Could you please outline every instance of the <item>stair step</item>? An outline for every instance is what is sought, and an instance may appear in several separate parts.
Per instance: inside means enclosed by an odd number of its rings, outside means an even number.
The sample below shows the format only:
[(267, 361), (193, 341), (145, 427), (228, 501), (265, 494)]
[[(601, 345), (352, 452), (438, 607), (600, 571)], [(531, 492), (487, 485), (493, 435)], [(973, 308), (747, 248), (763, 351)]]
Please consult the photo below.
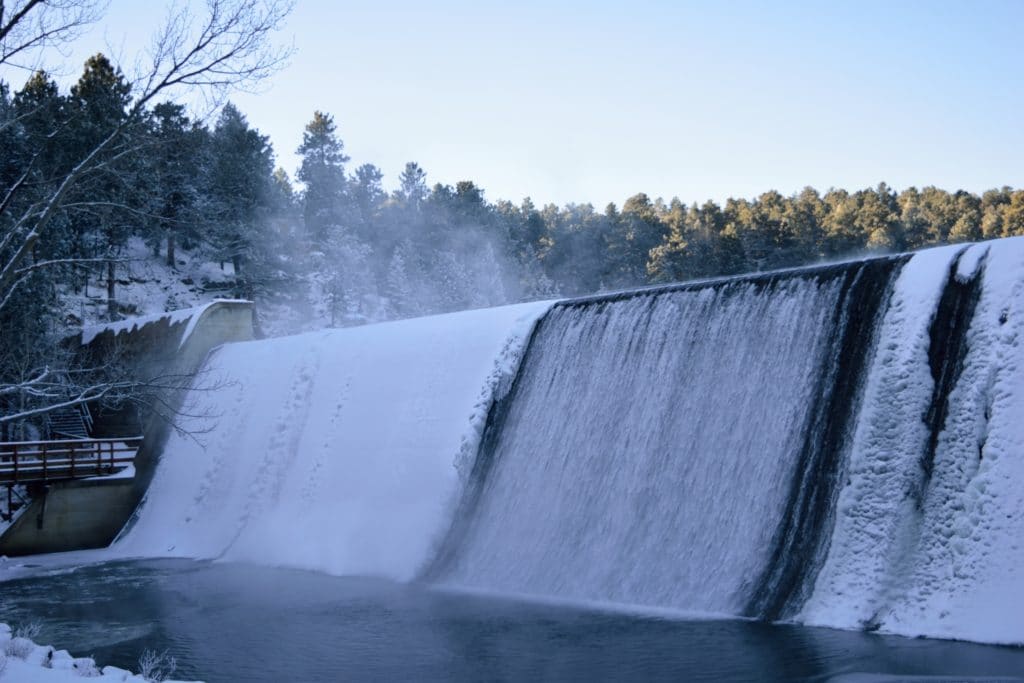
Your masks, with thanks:
[(76, 408), (68, 408), (55, 411), (49, 415), (50, 432), (54, 435), (75, 438), (89, 438), (89, 431), (87, 427), (85, 419), (81, 411)]

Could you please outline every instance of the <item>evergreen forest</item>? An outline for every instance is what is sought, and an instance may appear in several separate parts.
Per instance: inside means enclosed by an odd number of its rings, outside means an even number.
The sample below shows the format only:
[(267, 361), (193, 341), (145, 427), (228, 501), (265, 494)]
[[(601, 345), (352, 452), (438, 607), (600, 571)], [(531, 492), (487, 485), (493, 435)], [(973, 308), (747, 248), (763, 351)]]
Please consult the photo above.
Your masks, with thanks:
[[(88, 60), (76, 82), (64, 92), (46, 71), (35, 72), (18, 91), (0, 84), (0, 235), (19, 235), (17, 219), (41, 201), (59, 195), (48, 224), (23, 259), (12, 259), (18, 240), (0, 241), (0, 261), (19, 261), (18, 281), (5, 292), (0, 314), (0, 345), (5, 377), (14, 382), (46, 364), (55, 342), (86, 322), (60, 305), (63, 296), (87, 294), (103, 301), (103, 317), (114, 321), (140, 312), (118, 300), (134, 266), (126, 245), (143, 240), (152, 259), (159, 259), (173, 272), (183, 251), (201, 255), (231, 275), (221, 295), (252, 299), (265, 332), (280, 333), (320, 326), (342, 326), (535, 299), (572, 296), (613, 289), (782, 268), (856, 256), (1024, 234), (1024, 191), (1001, 186), (978, 194), (929, 186), (895, 191), (884, 183), (865, 189), (806, 189), (789, 196), (771, 190), (757, 197), (693, 203), (634, 194), (621, 204), (545, 206), (488, 197), (476, 182), (431, 183), (428, 170), (410, 160), (393, 183), (372, 163), (352, 167), (334, 116), (317, 110), (305, 124), (295, 178), (277, 164), (271, 143), (229, 102), (208, 120), (196, 120), (184, 106), (168, 101), (133, 107), (132, 85), (109, 59), (99, 53)], [(64, 193), (58, 187), (92, 151), (91, 168)], [(116, 129), (117, 145), (99, 144)], [(319, 323), (311, 322), (317, 304), (323, 311)]]

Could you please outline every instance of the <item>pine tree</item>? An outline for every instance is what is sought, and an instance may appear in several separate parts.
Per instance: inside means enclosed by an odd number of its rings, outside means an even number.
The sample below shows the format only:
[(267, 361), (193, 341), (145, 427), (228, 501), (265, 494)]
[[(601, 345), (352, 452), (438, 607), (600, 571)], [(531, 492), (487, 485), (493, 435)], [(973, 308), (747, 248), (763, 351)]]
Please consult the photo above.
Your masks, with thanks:
[[(106, 279), (108, 315), (112, 321), (120, 317), (116, 296), (116, 271), (117, 257), (139, 219), (124, 209), (130, 204), (132, 163), (133, 159), (119, 156), (124, 148), (111, 148), (103, 155), (106, 168), (100, 173), (93, 174), (76, 188), (76, 197), (93, 205), (73, 217), (80, 255), (94, 255), (107, 258)], [(101, 53), (86, 60), (83, 73), (71, 90), (68, 102), (70, 131), (76, 159), (99, 145), (127, 120), (132, 88), (120, 71)], [(138, 141), (128, 137), (124, 145), (129, 146)]]
[(274, 165), (273, 152), (266, 137), (251, 127), (238, 109), (229, 103), (223, 108), (211, 137), (211, 153), (206, 186), (209, 227), (207, 237), (219, 259), (232, 261), (238, 285), (238, 295), (252, 298), (263, 285), (265, 270), (273, 259), (268, 233), (271, 210), (270, 200)]
[(983, 194), (981, 202), (982, 218), (982, 233), (985, 240), (1004, 236), (1003, 207), (1010, 203), (1012, 194), (1011, 188), (1004, 186), (1004, 187), (987, 191)]
[(161, 239), (166, 242), (166, 264), (172, 268), (176, 267), (176, 245), (180, 236), (196, 236), (199, 197), (201, 193), (200, 175), (208, 134), (206, 130), (190, 122), (182, 105), (166, 102), (155, 106), (152, 113), (152, 136), (154, 144), (150, 156), (151, 174), (149, 191), (152, 207), (150, 212), (158, 216), (157, 230), (150, 234), (150, 240), (157, 254)]
[(854, 226), (861, 234), (866, 236), (866, 245), (869, 249), (887, 251), (900, 249), (903, 245), (903, 237), (901, 233), (899, 219), (900, 212), (895, 193), (883, 182), (873, 190), (866, 190), (857, 194), (860, 204)]
[(382, 186), (383, 173), (374, 164), (364, 164), (357, 168), (349, 184), (351, 196), (351, 201), (354, 207), (353, 227), (356, 235), (362, 240), (374, 247), (378, 246), (379, 242), (375, 224), (380, 205), (386, 196)]
[(296, 152), (303, 157), (297, 177), (305, 185), (304, 200), (304, 219), (308, 238), (315, 245), (323, 247), (333, 232), (339, 229), (345, 218), (345, 205), (346, 182), (344, 165), (351, 159), (344, 153), (344, 145), (336, 134), (336, 127), (332, 116), (317, 110), (304, 131), (302, 143)]
[(412, 207), (418, 208), (428, 194), (428, 189), (426, 183), (426, 172), (415, 162), (407, 162), (399, 178), (399, 189), (396, 193), (397, 198)]
[(418, 315), (421, 311), (415, 298), (415, 291), (412, 279), (412, 270), (414, 255), (414, 248), (407, 239), (395, 249), (389, 261), (384, 292), (388, 300), (391, 316), (400, 318)]

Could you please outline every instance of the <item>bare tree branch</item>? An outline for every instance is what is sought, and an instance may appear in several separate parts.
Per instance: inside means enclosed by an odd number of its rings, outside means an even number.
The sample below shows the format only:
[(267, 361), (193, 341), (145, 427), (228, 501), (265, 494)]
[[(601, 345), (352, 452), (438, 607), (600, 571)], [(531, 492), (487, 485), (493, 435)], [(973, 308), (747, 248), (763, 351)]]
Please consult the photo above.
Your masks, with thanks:
[[(108, 133), (64, 167), (56, 178), (43, 178), (34, 158), (0, 198), (0, 217), (5, 225), (0, 240), (0, 312), (36, 272), (48, 267), (127, 260), (118, 258), (48, 258), (37, 256), (37, 246), (62, 212), (126, 208), (115, 203), (78, 196), (89, 181), (108, 180), (120, 161), (153, 143), (137, 132), (146, 130), (150, 107), (162, 98), (174, 98), (199, 93), (218, 101), (231, 89), (250, 89), (284, 65), (292, 50), (274, 46), (274, 37), (293, 7), (291, 0), (206, 0), (204, 12), (192, 14), (187, 3), (173, 5), (162, 27), (156, 32), (143, 69), (133, 77), (132, 99), (123, 118)], [(72, 351), (55, 346), (45, 357), (48, 367), (28, 367), (41, 361), (20, 360), (18, 347), (0, 348), (12, 371), (0, 381), (0, 425), (20, 425), (51, 412), (94, 402), (138, 405), (182, 432), (175, 416), (188, 416), (175, 397), (186, 387), (200, 387), (194, 375), (165, 375), (138, 379), (134, 365), (112, 362), (99, 367), (69, 368)], [(0, 0), (0, 66), (24, 67), (24, 62), (45, 50), (66, 44), (105, 10), (106, 0)], [(46, 135), (47, 143), (74, 120), (74, 116), (55, 122)], [(222, 385), (205, 385), (212, 390)]]
[(30, 68), (27, 64), (13, 62), (45, 49), (64, 45), (78, 36), (84, 28), (98, 20), (106, 8), (108, 2), (93, 0), (14, 0), (8, 9), (5, 2), (0, 2), (0, 65)]
[[(251, 86), (281, 68), (291, 51), (274, 48), (271, 43), (272, 35), (280, 29), (293, 4), (284, 0), (207, 0), (207, 16), (196, 24), (185, 8), (171, 15), (154, 40), (149, 71), (139, 80), (142, 86), (125, 119), (87, 153), (71, 170), (40, 208), (32, 229), (26, 233), (19, 246), (0, 269), (0, 293), (6, 293), (16, 280), (19, 267), (60, 209), (71, 188), (102, 164), (107, 153), (140, 119), (148, 104), (156, 98), (181, 88), (210, 89), (222, 94), (229, 88)], [(75, 0), (66, 0), (58, 5), (77, 4)]]

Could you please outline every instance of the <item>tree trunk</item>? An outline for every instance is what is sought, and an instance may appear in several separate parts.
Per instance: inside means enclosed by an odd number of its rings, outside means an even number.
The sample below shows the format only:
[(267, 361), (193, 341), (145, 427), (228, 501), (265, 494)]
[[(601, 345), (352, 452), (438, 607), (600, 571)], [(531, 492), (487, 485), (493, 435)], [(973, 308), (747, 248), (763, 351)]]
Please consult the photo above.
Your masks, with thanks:
[(117, 321), (117, 304), (115, 298), (115, 265), (113, 261), (109, 261), (107, 267), (107, 288), (108, 316), (110, 321)]
[(167, 247), (166, 251), (167, 260), (166, 262), (169, 268), (175, 269), (175, 237), (173, 232), (168, 232), (167, 239)]

